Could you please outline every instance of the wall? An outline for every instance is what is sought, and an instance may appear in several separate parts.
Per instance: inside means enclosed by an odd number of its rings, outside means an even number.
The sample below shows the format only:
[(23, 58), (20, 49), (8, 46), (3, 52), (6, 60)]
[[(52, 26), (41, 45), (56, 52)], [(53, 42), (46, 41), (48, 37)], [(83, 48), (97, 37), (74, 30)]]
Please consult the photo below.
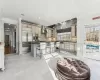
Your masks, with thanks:
[[(2, 18), (1, 16), (0, 25), (0, 42), (4, 42), (4, 23), (15, 24), (16, 26), (17, 22), (17, 21), (12, 19), (6, 18)], [(8, 34), (8, 33), (7, 32), (7, 34)], [(18, 37), (18, 36), (17, 35), (17, 37)], [(3, 47), (3, 46), (2, 45), (2, 47)]]
[(4, 69), (4, 35), (3, 37), (4, 33), (3, 29), (4, 31), (3, 24), (2, 20), (0, 20), (0, 43), (1, 41), (0, 48), (0, 69), (1, 67), (3, 71)]
[(4, 42), (4, 29), (2, 20), (0, 20), (0, 42)]
[[(18, 54), (18, 20), (16, 20), (8, 18), (1, 17), (2, 27), (1, 28), (3, 29), (0, 29), (0, 41), (1, 39), (4, 43), (4, 37), (3, 32), (4, 34), (4, 23), (15, 24), (16, 26), (16, 31), (17, 29), (16, 34), (16, 49)], [(2, 47), (4, 48), (4, 44)], [(2, 35), (1, 36), (1, 34), (2, 34)]]
[(13, 19), (7, 18), (2, 18), (2, 21), (5, 23), (13, 24), (17, 24), (18, 22), (18, 21)]
[[(96, 14), (92, 15), (83, 15), (78, 17), (77, 26), (77, 56), (82, 57), (84, 53), (85, 54), (86, 53), (85, 50), (84, 42), (85, 38), (85, 26), (88, 25), (93, 25), (100, 24), (100, 19), (94, 20), (92, 20), (92, 18), (100, 16), (100, 14)], [(99, 56), (100, 56), (100, 55), (99, 54)]]

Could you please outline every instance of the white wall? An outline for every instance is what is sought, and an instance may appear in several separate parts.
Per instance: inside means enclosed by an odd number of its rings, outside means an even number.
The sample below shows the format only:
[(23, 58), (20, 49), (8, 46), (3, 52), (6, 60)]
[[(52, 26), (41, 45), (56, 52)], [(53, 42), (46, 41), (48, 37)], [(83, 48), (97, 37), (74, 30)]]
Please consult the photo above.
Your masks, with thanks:
[(3, 32), (4, 29), (2, 20), (0, 20), (0, 43), (1, 41), (0, 48), (0, 69), (1, 67), (3, 71), (4, 69), (4, 30)]
[(0, 20), (0, 41), (3, 42), (4, 42), (4, 29), (2, 20)]
[(4, 24), (5, 23), (15, 24), (16, 26), (17, 22), (18, 21), (7, 18), (2, 18), (2, 16), (1, 14), (0, 21), (0, 41), (1, 43), (2, 41), (3, 45), (0, 46), (1, 47), (4, 49)]
[(2, 18), (2, 20), (4, 23), (15, 24), (15, 25), (18, 24), (18, 21), (10, 18)]
[(77, 54), (80, 58), (83, 54), (85, 54), (84, 39), (85, 41), (85, 26), (88, 25), (93, 25), (100, 24), (100, 19), (94, 20), (92, 20), (92, 18), (100, 16), (100, 14), (95, 14), (93, 15), (83, 15), (78, 17), (77, 26), (77, 44), (78, 42), (77, 49)]
[[(19, 38), (18, 33), (18, 20), (13, 19), (9, 18), (2, 17), (4, 18), (0, 19), (4, 22), (2, 23), (7, 23), (16, 25), (16, 49), (18, 54), (18, 40), (19, 42), (18, 38), (19, 40), (18, 36)], [(3, 24), (3, 26), (4, 26), (4, 25)]]

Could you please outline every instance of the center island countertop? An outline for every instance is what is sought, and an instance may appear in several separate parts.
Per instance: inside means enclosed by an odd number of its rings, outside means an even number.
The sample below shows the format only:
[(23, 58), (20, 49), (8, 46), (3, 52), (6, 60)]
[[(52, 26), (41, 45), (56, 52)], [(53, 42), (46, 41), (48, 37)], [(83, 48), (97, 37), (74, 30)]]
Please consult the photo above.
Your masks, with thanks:
[(53, 42), (62, 42), (60, 43), (65, 42), (78, 43), (75, 41), (62, 41), (58, 40), (60, 41), (32, 41), (31, 44), (38, 44), (42, 42), (48, 43)]
[(44, 42), (45, 43), (56, 42), (58, 41), (34, 41), (30, 43), (33, 44), (38, 44)]

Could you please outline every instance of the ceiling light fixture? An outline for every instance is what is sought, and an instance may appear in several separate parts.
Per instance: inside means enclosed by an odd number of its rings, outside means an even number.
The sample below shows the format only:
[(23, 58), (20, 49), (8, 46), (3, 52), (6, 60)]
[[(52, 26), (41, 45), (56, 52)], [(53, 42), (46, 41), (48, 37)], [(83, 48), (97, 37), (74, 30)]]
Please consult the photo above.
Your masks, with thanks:
[(40, 20), (40, 17), (39, 18)]
[(11, 31), (9, 30), (4, 30), (7, 31)]
[(26, 16), (23, 14), (21, 14), (21, 16)]

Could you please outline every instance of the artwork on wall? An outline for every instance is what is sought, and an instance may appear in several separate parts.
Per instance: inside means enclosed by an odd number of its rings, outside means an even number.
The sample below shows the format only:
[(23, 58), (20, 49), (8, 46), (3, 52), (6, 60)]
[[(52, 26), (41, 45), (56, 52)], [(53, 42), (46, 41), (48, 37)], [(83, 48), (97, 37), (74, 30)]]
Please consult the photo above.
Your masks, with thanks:
[(99, 29), (97, 28), (87, 28), (86, 31), (86, 41), (99, 42)]
[(99, 41), (100, 37), (99, 35), (100, 33), (100, 26), (88, 26), (90, 27), (85, 27), (85, 32), (86, 38), (85, 39), (86, 49), (86, 53), (94, 53), (92, 54), (96, 53), (99, 53), (99, 48), (100, 48), (99, 44), (100, 40)]

